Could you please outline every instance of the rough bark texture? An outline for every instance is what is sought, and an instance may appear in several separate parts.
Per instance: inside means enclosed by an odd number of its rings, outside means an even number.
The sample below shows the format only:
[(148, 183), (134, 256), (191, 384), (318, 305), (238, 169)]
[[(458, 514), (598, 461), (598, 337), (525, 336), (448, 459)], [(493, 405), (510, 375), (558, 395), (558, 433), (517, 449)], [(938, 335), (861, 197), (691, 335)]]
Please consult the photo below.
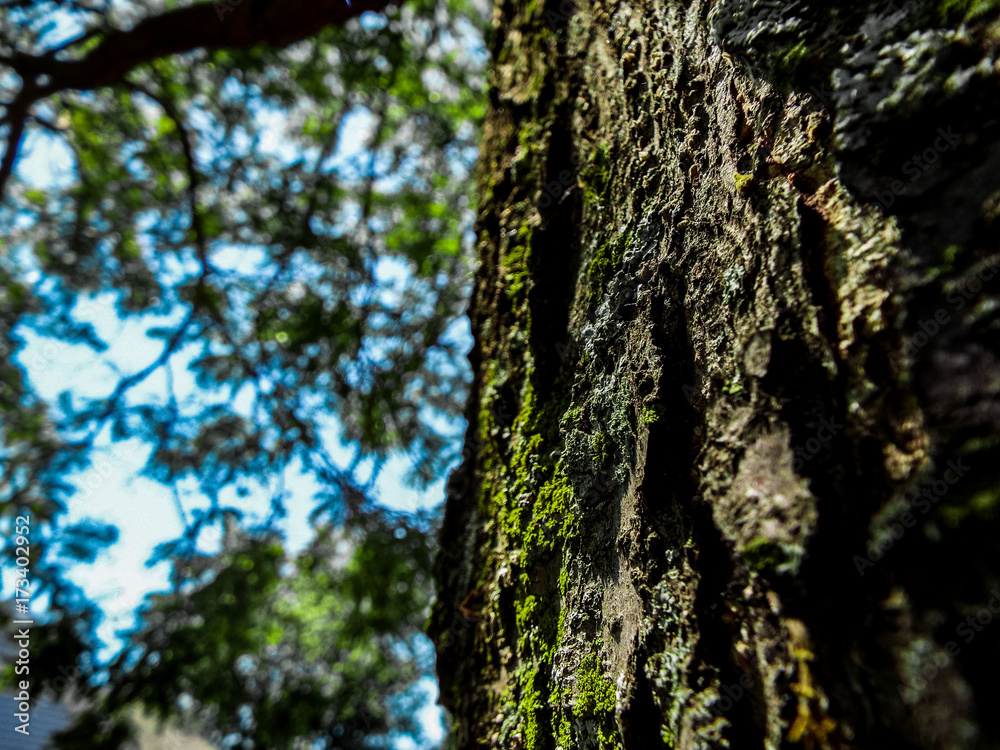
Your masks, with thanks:
[(464, 463), (450, 479), (438, 574), (440, 594), (432, 619), (443, 701), (454, 717), (453, 742), (461, 748), (983, 748), (1000, 746), (994, 670), (1000, 657), (1000, 545), (998, 541), (1000, 370), (998, 358), (1000, 157), (996, 3), (918, 1), (899, 11), (874, 3), (663, 1), (550, 3), (497, 0), (491, 96), (480, 175), (479, 268), (472, 308), (474, 385)]

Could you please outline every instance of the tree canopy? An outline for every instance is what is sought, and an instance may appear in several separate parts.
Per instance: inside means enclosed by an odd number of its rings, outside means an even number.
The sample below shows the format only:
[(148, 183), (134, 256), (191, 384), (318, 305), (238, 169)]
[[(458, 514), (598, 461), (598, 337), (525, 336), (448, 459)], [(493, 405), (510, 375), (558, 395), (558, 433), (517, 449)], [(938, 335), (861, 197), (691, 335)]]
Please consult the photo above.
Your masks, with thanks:
[[(231, 745), (253, 736), (257, 747), (288, 747), (321, 738), (330, 746), (358, 747), (363, 735), (417, 730), (386, 715), (383, 698), (413, 682), (413, 660), (401, 655), (426, 614), (429, 521), (386, 512), (374, 505), (370, 489), (390, 455), (407, 455), (417, 485), (437, 479), (454, 458), (468, 378), (461, 319), (470, 283), (471, 175), (484, 103), (483, 8), (465, 0), (416, 0), (399, 7), (378, 0), (217, 0), (209, 2), (70, 0), (0, 2), (0, 356), (0, 504), (5, 532), (18, 512), (31, 511), (33, 597), (49, 595), (46, 647), (34, 657), (40, 667), (77, 662), (106, 714), (89, 714), (70, 736), (79, 744), (125, 740), (115, 712), (135, 699), (161, 713), (180, 710), (213, 739)], [(137, 437), (152, 446), (143, 474), (172, 487), (185, 532), (153, 557), (173, 563), (172, 593), (151, 597), (125, 651), (111, 664), (101, 664), (93, 631), (100, 612), (65, 576), (67, 565), (88, 561), (117, 537), (115, 527), (98, 518), (67, 524), (77, 476), (103, 444)], [(106, 356), (110, 346), (93, 317), (103, 308), (139, 325), (159, 349), (149, 361), (107, 362), (110, 386), (96, 396), (82, 384), (69, 385), (54, 401), (38, 394), (23, 360), (28, 340), (56, 341)], [(319, 531), (311, 549), (295, 560), (283, 548), (279, 527), (287, 511), (283, 477), (292, 469), (311, 475), (318, 487), (312, 516)], [(18, 166), (41, 148), (52, 170), (39, 178)], [(219, 553), (205, 553), (205, 533), (214, 528), (225, 540)], [(270, 512), (253, 519), (245, 503), (266, 495)], [(352, 460), (337, 462), (333, 448), (350, 445)], [(282, 715), (283, 735), (269, 734)]]

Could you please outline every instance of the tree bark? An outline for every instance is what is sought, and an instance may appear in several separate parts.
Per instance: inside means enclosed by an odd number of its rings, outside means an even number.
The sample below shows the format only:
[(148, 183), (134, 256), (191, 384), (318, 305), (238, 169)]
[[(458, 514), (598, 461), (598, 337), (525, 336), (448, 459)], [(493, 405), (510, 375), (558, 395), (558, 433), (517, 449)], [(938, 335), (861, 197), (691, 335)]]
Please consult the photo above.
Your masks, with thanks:
[(477, 279), (471, 307), (474, 383), (463, 464), (450, 477), (430, 632), (437, 645), (441, 700), (454, 717), (453, 746), (512, 748), (987, 748), (1000, 742), (993, 665), (999, 665), (1000, 559), (997, 530), (1000, 400), (997, 221), (1000, 195), (995, 4), (915, 2), (900, 10), (874, 3), (668, 2), (498, 3), (495, 7), (491, 96), (481, 160)]

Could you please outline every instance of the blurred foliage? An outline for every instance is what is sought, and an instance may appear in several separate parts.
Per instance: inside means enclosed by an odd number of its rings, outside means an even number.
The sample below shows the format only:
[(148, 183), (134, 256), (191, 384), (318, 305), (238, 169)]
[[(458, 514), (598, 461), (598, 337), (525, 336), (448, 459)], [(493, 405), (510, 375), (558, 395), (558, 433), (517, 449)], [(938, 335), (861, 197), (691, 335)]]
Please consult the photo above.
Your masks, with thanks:
[[(409, 652), (429, 597), (427, 520), (390, 517), (373, 505), (372, 486), (388, 456), (406, 454), (417, 486), (439, 478), (457, 455), (459, 420), (469, 378), (460, 321), (471, 282), (471, 174), (486, 97), (483, 87), (485, 7), (463, 0), (416, 0), (331, 27), (286, 48), (199, 49), (142, 63), (113, 85), (65, 87), (40, 97), (18, 120), (17, 103), (26, 88), (46, 86), (45, 66), (82, 59), (119, 30), (189, 3), (159, 0), (113, 3), (102, 0), (0, 1), (0, 139), (24, 125), (25, 146), (68, 157), (69, 167), (35, 182), (15, 169), (0, 198), (0, 522), (8, 567), (13, 516), (31, 512), (33, 597), (48, 596), (50, 621), (34, 631), (32, 671), (73, 664), (95, 706), (65, 739), (64, 747), (115, 747), (128, 737), (127, 704), (137, 701), (163, 715), (178, 713), (210, 739), (231, 746), (251, 736), (259, 749), (325, 737), (328, 747), (360, 747), (365, 738), (416, 731), (403, 712), (386, 710), (388, 695), (403, 695), (421, 670)], [(109, 665), (97, 658), (99, 610), (67, 577), (68, 566), (89, 562), (118, 536), (115, 528), (93, 518), (66, 523), (77, 480), (102, 444), (137, 438), (153, 447), (142, 473), (172, 487), (184, 532), (154, 555), (173, 564), (172, 592), (152, 597), (123, 654)], [(148, 362), (107, 361), (117, 380), (99, 398), (71, 381), (55, 400), (35, 391), (23, 361), (28, 340), (61, 342), (109, 359), (114, 342), (103, 338), (94, 313), (111, 302), (119, 320), (140, 322), (159, 350)], [(283, 478), (292, 469), (311, 475), (319, 488), (312, 516), (320, 531), (308, 553), (294, 561), (284, 552), (279, 529), (286, 512)], [(241, 500), (264, 493), (271, 511), (253, 522)], [(331, 450), (340, 439), (354, 450), (349, 464), (335, 462)], [(222, 551), (206, 555), (207, 530), (225, 533)], [(186, 368), (196, 387), (175, 385)], [(32, 367), (59, 368), (57, 356)]]
[(312, 545), (295, 559), (288, 559), (276, 534), (264, 531), (244, 532), (232, 524), (220, 554), (184, 557), (175, 562), (172, 593), (151, 595), (126, 649), (109, 668), (107, 682), (88, 691), (93, 706), (59, 739), (61, 748), (94, 748), (95, 736), (105, 737), (128, 726), (128, 707), (137, 701), (161, 721), (176, 716), (214, 743), (230, 747), (293, 748), (325, 740), (323, 747), (353, 748), (389, 746), (389, 730), (419, 738), (420, 728), (413, 717), (413, 706), (397, 706), (392, 717), (386, 708), (386, 695), (413, 704), (419, 696), (405, 693), (421, 672), (430, 669), (430, 647), (417, 641), (428, 605), (431, 556), (426, 530), (384, 513), (371, 513), (338, 528), (322, 527)]

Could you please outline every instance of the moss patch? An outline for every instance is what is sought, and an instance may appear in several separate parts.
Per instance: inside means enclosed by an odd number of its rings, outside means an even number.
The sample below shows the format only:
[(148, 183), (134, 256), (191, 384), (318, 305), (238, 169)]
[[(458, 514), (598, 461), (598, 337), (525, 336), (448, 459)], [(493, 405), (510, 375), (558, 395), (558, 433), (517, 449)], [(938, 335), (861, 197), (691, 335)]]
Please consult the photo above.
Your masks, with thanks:
[(939, 16), (942, 24), (952, 24), (958, 22), (963, 22), (967, 23), (977, 21), (995, 13), (1000, 5), (996, 0), (940, 0), (938, 7)]
[(775, 571), (779, 566), (788, 561), (788, 556), (780, 544), (773, 540), (762, 537), (758, 537), (747, 543), (742, 552), (743, 557), (751, 569), (760, 572)]
[(641, 422), (644, 424), (654, 424), (664, 417), (665, 410), (663, 404), (654, 404), (656, 405), (644, 407), (641, 417)]
[(807, 47), (805, 42), (801, 41), (796, 44), (779, 51), (776, 56), (775, 61), (775, 70), (778, 81), (789, 85), (794, 81), (800, 65), (807, 54)]
[(603, 674), (596, 657), (591, 654), (585, 658), (577, 675), (576, 686), (576, 699), (574, 703), (574, 714), (580, 718), (603, 715), (615, 710), (615, 687), (613, 682)]
[(754, 180), (753, 174), (734, 173), (734, 182), (738, 191), (741, 193), (745, 193), (752, 187)]

